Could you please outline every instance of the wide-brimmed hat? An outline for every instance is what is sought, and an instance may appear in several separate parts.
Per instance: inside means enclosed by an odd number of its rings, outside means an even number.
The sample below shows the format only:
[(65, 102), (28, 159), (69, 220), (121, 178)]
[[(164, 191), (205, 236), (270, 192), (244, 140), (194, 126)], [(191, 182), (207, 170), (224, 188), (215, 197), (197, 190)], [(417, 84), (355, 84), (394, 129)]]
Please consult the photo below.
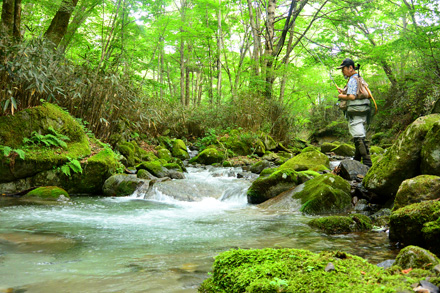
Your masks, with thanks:
[(354, 67), (353, 68), (355, 67), (354, 61), (352, 59), (348, 58), (344, 59), (340, 66), (336, 68), (339, 69), (340, 69), (344, 67), (349, 67), (350, 65)]

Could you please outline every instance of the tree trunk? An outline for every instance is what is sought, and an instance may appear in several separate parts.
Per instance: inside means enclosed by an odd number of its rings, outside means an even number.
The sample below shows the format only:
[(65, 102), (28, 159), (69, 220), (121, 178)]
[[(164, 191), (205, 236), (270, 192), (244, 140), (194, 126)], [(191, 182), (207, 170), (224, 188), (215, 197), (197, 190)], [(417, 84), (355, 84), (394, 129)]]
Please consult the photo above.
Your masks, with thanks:
[(253, 42), (254, 40), (253, 47), (253, 51), (252, 56), (253, 62), (252, 61), (253, 74), (256, 76), (260, 75), (259, 74), (259, 64), (260, 60), (261, 42), (259, 31), (259, 12), (256, 8), (255, 15), (254, 15), (252, 5), (253, 2), (251, 0), (247, 0), (248, 4), (249, 15), (250, 21), (250, 25), (252, 30)]
[(181, 6), (180, 10), (181, 18), (181, 24), (180, 31), (181, 35), (180, 46), (180, 94), (181, 104), (185, 106), (185, 65), (184, 52), (185, 42), (183, 36), (183, 31), (184, 33), (183, 27), (183, 23), (185, 23), (185, 1), (181, 1)]
[(14, 17), (15, 1), (13, 0), (3, 0), (2, 10), (1, 19), (3, 33), (7, 36), (8, 36), (12, 35), (14, 22)]
[(63, 0), (61, 5), (56, 14), (52, 20), (50, 25), (44, 35), (48, 40), (52, 41), (55, 45), (56, 48), (66, 33), (70, 18), (79, 0)]
[(218, 51), (217, 52), (218, 57), (217, 58), (217, 67), (218, 71), (217, 78), (217, 104), (220, 104), (221, 100), (222, 92), (221, 93), (222, 87), (222, 66), (221, 61), (222, 43), (222, 39), (221, 14), (221, 0), (219, 0), (218, 21), (218, 30), (217, 47)]
[(21, 23), (22, 1), (23, 0), (15, 0), (14, 11), (14, 15), (13, 32), (13, 36), (17, 41), (21, 40), (21, 33), (20, 29)]

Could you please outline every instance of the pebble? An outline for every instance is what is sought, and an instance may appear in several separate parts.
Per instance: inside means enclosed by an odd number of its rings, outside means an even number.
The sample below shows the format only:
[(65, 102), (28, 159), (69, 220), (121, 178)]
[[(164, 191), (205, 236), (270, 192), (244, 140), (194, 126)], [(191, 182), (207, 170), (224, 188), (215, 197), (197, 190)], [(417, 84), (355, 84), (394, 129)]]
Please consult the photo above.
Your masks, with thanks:
[(335, 268), (332, 262), (329, 262), (326, 267), (325, 270), (326, 272), (335, 271)]

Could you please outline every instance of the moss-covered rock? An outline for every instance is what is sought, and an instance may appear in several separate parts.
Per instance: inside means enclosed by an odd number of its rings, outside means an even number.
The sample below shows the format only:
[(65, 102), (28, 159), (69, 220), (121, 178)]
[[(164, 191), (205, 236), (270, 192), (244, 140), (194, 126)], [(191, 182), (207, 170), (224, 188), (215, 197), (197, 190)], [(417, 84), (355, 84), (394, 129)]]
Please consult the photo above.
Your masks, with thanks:
[(270, 167), (271, 166), (270, 162), (265, 160), (260, 160), (262, 161), (257, 162), (250, 167), (250, 171), (253, 173), (259, 174), (265, 169)]
[(189, 159), (189, 155), (187, 151), (187, 146), (186, 146), (184, 141), (180, 139), (174, 139), (172, 142), (172, 156), (173, 156), (182, 160), (184, 160)]
[(102, 189), (105, 196), (127, 196), (133, 194), (137, 188), (143, 184), (144, 180), (139, 179), (133, 175), (123, 174), (116, 174), (107, 179), (104, 184)]
[(151, 173), (153, 175), (159, 178), (167, 177), (168, 175), (168, 170), (162, 166), (164, 165), (159, 161), (153, 161), (151, 162), (143, 162), (137, 166), (136, 167), (137, 171), (144, 169)]
[(266, 148), (264, 144), (261, 139), (260, 139), (256, 140), (256, 141), (254, 146), (255, 150), (254, 152), (259, 156), (263, 156), (265, 154), (266, 150)]
[(424, 223), (422, 230), (422, 234), (425, 241), (427, 245), (426, 247), (433, 252), (440, 256), (440, 213), (437, 214), (439, 214), (438, 219), (430, 222)]
[(166, 162), (170, 162), (172, 160), (172, 156), (170, 151), (167, 149), (164, 148), (157, 151), (157, 156), (158, 158), (166, 161)]
[(433, 125), (429, 131), (423, 144), (421, 154), (422, 159), (421, 164), (421, 170), (422, 174), (430, 174), (440, 176), (440, 121), (436, 121)]
[[(89, 155), (91, 151), (89, 146), (87, 137), (78, 122), (66, 112), (59, 107), (49, 103), (44, 103), (42, 106), (26, 109), (15, 114), (14, 116), (10, 115), (0, 117), (0, 145), (10, 147), (13, 149), (22, 149), (25, 153), (25, 158), (15, 157), (13, 152), (9, 157), (4, 157), (2, 153), (0, 155), (0, 183), (9, 182), (19, 179), (33, 176), (38, 173), (43, 171), (52, 169), (68, 162), (68, 158), (75, 159)], [(49, 128), (67, 137), (66, 143), (68, 147), (27, 146), (25, 149), (23, 145), (23, 138), (30, 138), (34, 131), (42, 135), (50, 134)]]
[(265, 147), (266, 151), (272, 151), (276, 149), (277, 145), (276, 141), (270, 136), (268, 135), (263, 135), (261, 138), (262, 141)]
[(320, 229), (326, 233), (331, 234), (350, 232), (357, 232), (368, 231), (372, 229), (372, 220), (367, 216), (360, 214), (353, 214), (346, 216), (330, 216), (312, 219), (312, 220), (308, 222), (309, 226)]
[(308, 152), (301, 153), (290, 159), (283, 164), (279, 168), (280, 170), (289, 169), (299, 171), (310, 170), (315, 171), (319, 171), (328, 170), (329, 166), (329, 158), (324, 154), (318, 151), (312, 151)]
[(224, 146), (228, 149), (232, 151), (234, 153), (240, 156), (244, 156), (249, 155), (252, 153), (251, 148), (252, 145), (248, 144), (248, 142), (247, 141), (243, 141), (239, 135), (232, 135), (228, 137), (227, 137), (225, 142), (224, 140)]
[(222, 166), (225, 167), (231, 167), (234, 165), (229, 161), (223, 161)]
[(142, 179), (146, 179), (151, 180), (155, 178), (157, 178), (151, 174), (151, 173), (144, 169), (139, 169), (141, 170), (138, 170), (136, 174), (137, 178)]
[(22, 197), (24, 199), (36, 199), (48, 201), (55, 201), (68, 199), (70, 198), (68, 193), (63, 189), (59, 187), (55, 186), (48, 186), (44, 187), (39, 187), (31, 191)]
[(325, 174), (314, 178), (304, 183), (303, 188), (297, 188), (298, 190), (293, 194), (293, 198), (300, 199), (302, 205), (300, 211), (307, 214), (323, 214), (343, 212), (350, 208), (351, 206), (350, 184), (340, 177), (332, 174)]
[(116, 149), (127, 159), (127, 166), (131, 166), (135, 165), (135, 148), (133, 144), (125, 141), (126, 142), (121, 142), (117, 145)]
[(320, 147), (320, 151), (323, 153), (327, 153), (332, 151), (334, 149), (338, 147), (338, 145), (334, 143), (327, 142), (323, 142), (325, 143), (322, 143)]
[(355, 147), (351, 145), (347, 144), (343, 144), (341, 145), (340, 145), (331, 150), (331, 152), (335, 153), (337, 155), (341, 156), (350, 157), (354, 156), (355, 152)]
[(302, 153), (306, 152), (315, 151), (320, 151), (320, 148), (319, 148), (315, 146), (308, 146), (301, 150)]
[(407, 205), (423, 201), (435, 199), (439, 198), (440, 184), (440, 177), (432, 175), (422, 175), (403, 181), (398, 190), (396, 196), (394, 203), (394, 210), (396, 210)]
[(394, 265), (401, 267), (403, 269), (407, 269), (411, 268), (414, 269), (418, 268), (423, 269), (430, 269), (434, 267), (438, 264), (440, 264), (439, 258), (429, 251), (420, 247), (411, 245), (402, 249), (397, 256)]
[(383, 154), (385, 150), (382, 148), (378, 146), (371, 146), (370, 149), (370, 154), (373, 155)]
[(370, 169), (363, 181), (363, 185), (369, 190), (379, 195), (384, 202), (390, 199), (393, 199), (400, 185), (405, 180), (420, 175), (420, 166), (422, 145), (426, 135), (436, 121), (440, 120), (440, 114), (433, 114), (427, 116), (421, 117), (412, 123), (399, 137), (392, 147), (390, 147), (380, 160), (377, 161)]
[(142, 161), (155, 161), (159, 159), (154, 153), (155, 152), (149, 151), (145, 151), (145, 153), (141, 154), (141, 156), (140, 157)]
[[(211, 276), (200, 285), (199, 292), (212, 293), (248, 292), (255, 293), (282, 292), (396, 292), (412, 291), (411, 285), (432, 274), (428, 271), (420, 270), (414, 276), (412, 272), (405, 274), (398, 270), (386, 272), (383, 268), (369, 263), (360, 257), (337, 251), (322, 252), (318, 254), (306, 250), (290, 249), (278, 249), (267, 248), (258, 250), (232, 250), (221, 253), (215, 259)], [(327, 272), (325, 269), (329, 263), (332, 263), (335, 269)]]
[(223, 157), (222, 153), (221, 153), (214, 148), (207, 148), (195, 157), (189, 161), (192, 162), (196, 162), (201, 164), (210, 165), (214, 164), (215, 163), (220, 163), (223, 161)]
[(299, 180), (298, 172), (291, 170), (286, 169), (275, 171), (268, 176), (261, 176), (256, 180), (251, 185), (247, 192), (247, 197), (248, 203), (255, 204), (259, 204), (269, 199), (274, 197), (287, 190), (295, 186), (300, 183)]
[(180, 172), (184, 172), (183, 171), (180, 165), (176, 163), (166, 163), (168, 164), (164, 164), (163, 167), (165, 167), (167, 169), (172, 170), (176, 170)]
[(432, 201), (426, 201), (405, 206), (395, 211), (393, 211), (390, 217), (390, 224), (389, 237), (391, 241), (397, 241), (406, 245), (415, 245), (427, 248), (430, 247), (429, 241), (425, 236), (422, 230), (424, 228), (424, 224), (435, 221), (440, 217), (440, 201), (430, 200)]

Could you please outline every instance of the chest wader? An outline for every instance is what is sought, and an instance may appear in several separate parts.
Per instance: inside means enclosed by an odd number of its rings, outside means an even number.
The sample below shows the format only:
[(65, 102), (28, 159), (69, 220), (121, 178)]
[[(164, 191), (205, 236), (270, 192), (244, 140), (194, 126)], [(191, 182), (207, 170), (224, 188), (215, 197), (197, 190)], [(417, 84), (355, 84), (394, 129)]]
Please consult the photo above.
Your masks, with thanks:
[(354, 137), (355, 149), (355, 155), (353, 159), (358, 161), (361, 162), (361, 158), (363, 163), (363, 164), (369, 167), (373, 166), (372, 165), (372, 162), (370, 156), (368, 143), (366, 141), (364, 137), (356, 137), (355, 139)]

